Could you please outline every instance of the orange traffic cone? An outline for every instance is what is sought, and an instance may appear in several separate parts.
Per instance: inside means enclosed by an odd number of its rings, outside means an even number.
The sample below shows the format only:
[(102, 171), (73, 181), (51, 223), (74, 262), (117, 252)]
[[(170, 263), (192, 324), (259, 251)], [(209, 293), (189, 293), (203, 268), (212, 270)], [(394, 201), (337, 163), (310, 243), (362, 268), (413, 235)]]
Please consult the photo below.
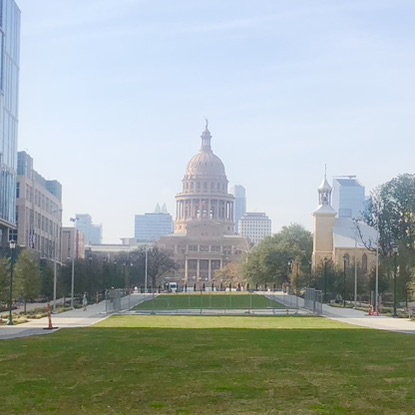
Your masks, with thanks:
[(47, 327), (43, 329), (49, 330), (56, 329), (59, 327), (53, 327), (52, 322), (51, 312), (50, 301), (48, 304), (48, 327)]

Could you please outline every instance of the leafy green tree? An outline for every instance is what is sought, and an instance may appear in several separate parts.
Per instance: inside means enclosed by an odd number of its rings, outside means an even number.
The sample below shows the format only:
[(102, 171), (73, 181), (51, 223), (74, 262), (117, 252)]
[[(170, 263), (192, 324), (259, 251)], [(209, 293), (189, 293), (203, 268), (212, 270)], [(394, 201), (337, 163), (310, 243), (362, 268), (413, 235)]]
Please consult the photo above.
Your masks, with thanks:
[(391, 276), (394, 250), (398, 249), (399, 278), (397, 280), (399, 297), (408, 299), (408, 286), (410, 286), (413, 278), (411, 270), (415, 265), (415, 174), (404, 174), (398, 176), (376, 188), (372, 193), (368, 201), (364, 215), (365, 222), (378, 230), (379, 240), (379, 251), (383, 259), (383, 263), (386, 268), (384, 272), (389, 283), (393, 282)]
[(38, 296), (41, 292), (42, 276), (38, 260), (32, 252), (28, 250), (24, 250), (20, 255), (15, 265), (14, 272), (14, 293), (15, 297), (20, 298), (24, 300), (24, 312), (26, 312), (26, 303), (28, 300), (32, 300)]
[(53, 270), (49, 264), (44, 260), (42, 261), (41, 262), (41, 296), (45, 299), (52, 299), (53, 297), (53, 281), (54, 275)]
[(9, 299), (9, 295), (10, 273), (10, 260), (6, 258), (0, 258), (0, 302), (3, 303), (8, 303)]
[(415, 174), (403, 174), (376, 188), (372, 193), (367, 203), (364, 215), (365, 222), (371, 226), (379, 230), (379, 246), (381, 253), (385, 256), (389, 255), (396, 246), (403, 247), (413, 252), (415, 249)]
[(275, 284), (280, 286), (285, 282), (290, 282), (294, 274), (293, 282), (304, 283), (305, 276), (309, 275), (309, 262), (311, 258), (313, 246), (313, 241), (312, 234), (299, 224), (291, 224), (290, 226), (286, 226), (278, 233), (261, 241), (248, 256), (244, 269), (245, 277), (254, 284)]

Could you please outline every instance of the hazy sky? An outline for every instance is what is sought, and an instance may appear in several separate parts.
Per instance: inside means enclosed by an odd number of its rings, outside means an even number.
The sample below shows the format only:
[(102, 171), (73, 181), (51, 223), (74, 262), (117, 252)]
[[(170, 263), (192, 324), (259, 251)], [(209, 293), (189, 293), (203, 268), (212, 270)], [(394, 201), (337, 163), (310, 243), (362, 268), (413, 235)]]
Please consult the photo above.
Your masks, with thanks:
[(157, 202), (166, 204), (170, 213), (175, 216), (175, 194), (181, 191), (181, 182), (189, 159), (200, 150), (200, 134), (208, 117), (213, 150), (224, 162), (230, 186), (240, 184), (246, 188), (248, 211), (265, 211), (272, 220), (274, 232), (296, 221), (312, 231), (312, 213), (317, 206), (317, 188), (323, 178), (325, 162), (329, 180), (336, 175), (355, 174), (368, 191), (401, 173), (415, 172), (415, 2), (411, 0), (74, 0), (16, 0), (22, 12), (21, 35), (19, 147), (34, 157), (34, 168), (47, 179), (57, 179), (63, 184), (64, 224), (76, 213), (90, 213), (95, 223), (103, 225), (105, 243), (118, 243), (120, 237), (134, 236), (134, 215), (153, 211)]

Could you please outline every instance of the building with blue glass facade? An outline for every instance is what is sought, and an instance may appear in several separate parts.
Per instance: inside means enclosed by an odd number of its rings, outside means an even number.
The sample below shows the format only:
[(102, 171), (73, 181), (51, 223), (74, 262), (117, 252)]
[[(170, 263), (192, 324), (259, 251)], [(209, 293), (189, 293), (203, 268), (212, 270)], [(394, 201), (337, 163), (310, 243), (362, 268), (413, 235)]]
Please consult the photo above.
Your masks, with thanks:
[(151, 213), (146, 213), (142, 215), (135, 215), (135, 238), (136, 242), (140, 243), (147, 242), (156, 242), (163, 236), (170, 235), (173, 231), (173, 219), (171, 215), (167, 211), (161, 212), (157, 212)]
[(20, 41), (20, 11), (14, 0), (0, 0), (0, 229), (1, 237), (0, 242), (3, 246), (8, 244), (8, 240), (13, 238), (12, 231), (16, 229), (16, 188), (17, 164), (18, 109), (19, 71)]
[(246, 212), (246, 192), (244, 187), (240, 185), (236, 185), (231, 188), (231, 193), (235, 196), (234, 205), (234, 217), (235, 229), (235, 233), (238, 234), (239, 228), (239, 222)]
[(85, 244), (90, 245), (98, 245), (102, 244), (102, 231), (103, 233), (102, 225), (93, 224), (91, 215), (87, 214), (76, 214), (76, 220), (75, 224), (76, 228), (84, 235)]
[(342, 218), (348, 218), (361, 219), (363, 216), (365, 201), (365, 187), (353, 176), (343, 176), (333, 178), (332, 203), (332, 207), (337, 213), (337, 217)]

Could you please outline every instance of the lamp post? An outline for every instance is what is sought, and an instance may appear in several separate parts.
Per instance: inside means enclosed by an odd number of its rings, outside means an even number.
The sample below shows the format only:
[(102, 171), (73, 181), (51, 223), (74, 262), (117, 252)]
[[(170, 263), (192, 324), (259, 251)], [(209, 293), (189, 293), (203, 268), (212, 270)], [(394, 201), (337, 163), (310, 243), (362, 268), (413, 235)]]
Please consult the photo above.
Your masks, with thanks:
[(88, 256), (89, 264), (89, 296), (91, 299), (92, 295), (92, 287), (91, 283), (92, 277), (92, 261), (93, 259), (91, 255)]
[(74, 303), (74, 283), (75, 277), (74, 279), (75, 273), (75, 261), (76, 241), (76, 222), (77, 218), (72, 218), (71, 216), (70, 221), (74, 223), (74, 230), (73, 235), (74, 233), (72, 248), (72, 256), (71, 254), (72, 259), (72, 263), (71, 284), (71, 306), (73, 309)]
[(106, 284), (107, 266), (108, 259), (107, 257), (103, 257), (102, 272), (102, 282), (103, 288), (102, 292), (104, 297), (105, 297), (106, 288)]
[(147, 293), (147, 288), (148, 270), (148, 258), (147, 247), (145, 247), (145, 282), (144, 293)]
[(310, 259), (308, 262), (309, 269), (308, 270), (308, 283), (307, 285), (310, 289), (311, 284), (311, 280), (312, 268), (312, 262)]
[(13, 299), (12, 301), (13, 293), (12, 295), (13, 287), (13, 277), (14, 257), (14, 251), (16, 247), (16, 243), (13, 239), (9, 241), (9, 245), (11, 252), (11, 257), (10, 278), (10, 282), (9, 303), (9, 316), (8, 320), (7, 325), (14, 325), (12, 315), (12, 307)]
[(393, 317), (398, 317), (397, 310), (397, 300), (396, 296), (397, 292), (396, 286), (397, 282), (397, 262), (398, 248), (396, 247), (393, 248), (394, 258), (394, 279), (393, 290), (394, 288), (393, 295)]
[(345, 298), (346, 292), (346, 263), (347, 257), (345, 254), (343, 257), (343, 266), (344, 264), (343, 271), (343, 307), (346, 307), (346, 302)]
[[(58, 258), (57, 258), (60, 246), (61, 246), (60, 242), (61, 236), (59, 225), (60, 221), (58, 216), (56, 222), (54, 225), (54, 242), (53, 265), (53, 270), (54, 274), (53, 281), (53, 312), (56, 313), (57, 290), (57, 262)], [(52, 210), (53, 214), (61, 213), (63, 209)]]
[(357, 237), (355, 234), (355, 241), (354, 260), (354, 307), (356, 310), (357, 304)]
[(378, 295), (379, 287), (379, 212), (377, 215), (376, 240), (376, 253), (375, 274), (375, 301), (374, 299), (375, 311), (376, 315), (379, 315), (379, 306), (378, 301), (379, 293)]
[(324, 258), (324, 297), (323, 302), (326, 302), (327, 296), (327, 258)]
[(111, 289), (113, 286), (117, 286), (117, 261), (115, 260), (113, 261), (114, 267), (114, 277), (111, 282)]

